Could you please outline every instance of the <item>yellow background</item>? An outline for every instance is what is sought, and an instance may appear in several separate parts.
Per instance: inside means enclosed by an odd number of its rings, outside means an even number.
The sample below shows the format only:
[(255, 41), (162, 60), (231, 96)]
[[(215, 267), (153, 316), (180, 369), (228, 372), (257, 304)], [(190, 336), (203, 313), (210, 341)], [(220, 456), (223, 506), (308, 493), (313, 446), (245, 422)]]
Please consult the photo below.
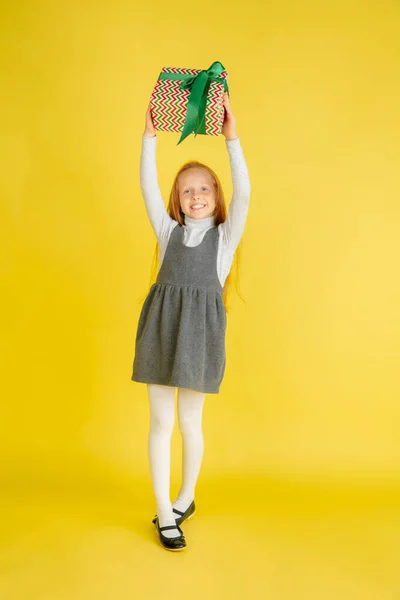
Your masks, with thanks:
[[(274, 600), (391, 600), (400, 598), (398, 566), (400, 479), (400, 288), (399, 277), (400, 239), (399, 167), (400, 151), (400, 4), (394, 0), (322, 2), (267, 1), (186, 3), (42, 1), (1, 3), (1, 158), (2, 410), (2, 530), (0, 600), (122, 600), (126, 598), (270, 598)], [(151, 520), (155, 511), (147, 459), (148, 407), (145, 385), (130, 381), (140, 297), (147, 292), (155, 241), (139, 189), (139, 157), (146, 107), (162, 66), (207, 68), (217, 59), (228, 70), (231, 101), (252, 184), (251, 203), (243, 240), (241, 288), (246, 304), (233, 294), (228, 322), (226, 375), (219, 395), (207, 395), (204, 412), (205, 454), (196, 492), (197, 515), (184, 529), (189, 548), (183, 553), (167, 553), (159, 546)], [(174, 172), (190, 157), (206, 162), (219, 173), (229, 203), (232, 190), (228, 157), (223, 137), (192, 136), (176, 147), (179, 134), (159, 133), (157, 151), (159, 182), (166, 202)], [(174, 499), (180, 484), (181, 445), (177, 425), (173, 435), (171, 494)]]

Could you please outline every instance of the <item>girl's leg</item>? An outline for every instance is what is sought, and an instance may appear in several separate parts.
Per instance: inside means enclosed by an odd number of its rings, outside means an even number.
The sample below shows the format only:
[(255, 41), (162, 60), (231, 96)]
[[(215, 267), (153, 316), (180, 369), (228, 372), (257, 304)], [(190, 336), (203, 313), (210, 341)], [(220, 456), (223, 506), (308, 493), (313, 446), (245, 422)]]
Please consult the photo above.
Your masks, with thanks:
[(182, 460), (182, 484), (177, 499), (173, 502), (172, 507), (184, 512), (188, 507), (194, 498), (196, 482), (199, 474), (204, 450), (204, 440), (202, 428), (202, 418), (204, 402), (206, 394), (204, 393), (185, 388), (178, 388), (178, 405), (179, 425), (182, 438), (183, 455)]
[[(156, 510), (159, 520), (160, 527), (176, 524), (170, 500), (170, 448), (175, 416), (175, 387), (155, 384), (147, 384), (150, 412), (150, 427), (148, 441), (148, 452), (152, 482), (156, 503)], [(180, 535), (179, 530), (164, 530), (163, 535), (172, 538)]]

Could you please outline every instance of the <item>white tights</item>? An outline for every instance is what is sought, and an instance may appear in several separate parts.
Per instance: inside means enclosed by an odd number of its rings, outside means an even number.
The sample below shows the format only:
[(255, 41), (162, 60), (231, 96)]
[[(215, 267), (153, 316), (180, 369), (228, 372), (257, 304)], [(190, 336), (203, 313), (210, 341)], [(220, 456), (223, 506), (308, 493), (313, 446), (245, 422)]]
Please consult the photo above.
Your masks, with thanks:
[[(182, 437), (182, 483), (177, 500), (172, 505), (170, 499), (170, 446), (175, 417), (175, 387), (155, 384), (147, 384), (150, 412), (150, 427), (148, 441), (148, 451), (152, 481), (160, 527), (168, 525), (175, 525), (176, 514), (172, 512), (173, 506), (184, 512), (194, 498), (195, 488), (202, 460), (204, 449), (204, 441), (202, 427), (202, 414), (206, 393), (178, 387), (178, 408), (179, 426)], [(167, 530), (162, 533), (173, 538), (179, 534), (178, 530)]]

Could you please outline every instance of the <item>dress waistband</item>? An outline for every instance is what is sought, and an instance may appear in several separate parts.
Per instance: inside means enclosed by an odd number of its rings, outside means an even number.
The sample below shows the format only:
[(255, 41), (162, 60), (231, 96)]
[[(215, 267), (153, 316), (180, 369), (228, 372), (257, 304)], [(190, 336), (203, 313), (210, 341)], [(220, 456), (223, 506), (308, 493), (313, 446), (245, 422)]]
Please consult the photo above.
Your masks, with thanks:
[(173, 282), (168, 282), (165, 281), (161, 282), (155, 282), (151, 287), (159, 286), (157, 287), (168, 286), (179, 288), (189, 288), (209, 291), (213, 291), (218, 293), (223, 294), (223, 289), (221, 285), (217, 286), (206, 286), (187, 284), (180, 284)]

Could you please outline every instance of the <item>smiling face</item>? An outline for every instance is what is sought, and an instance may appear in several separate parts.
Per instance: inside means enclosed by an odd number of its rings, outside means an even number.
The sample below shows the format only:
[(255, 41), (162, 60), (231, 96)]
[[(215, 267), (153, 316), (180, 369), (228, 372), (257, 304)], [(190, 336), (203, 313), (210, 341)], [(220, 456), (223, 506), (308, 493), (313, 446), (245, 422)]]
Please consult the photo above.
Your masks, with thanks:
[(211, 174), (206, 170), (201, 168), (193, 167), (181, 173), (178, 177), (180, 206), (184, 214), (194, 219), (198, 219), (212, 216), (215, 208), (215, 190)]

